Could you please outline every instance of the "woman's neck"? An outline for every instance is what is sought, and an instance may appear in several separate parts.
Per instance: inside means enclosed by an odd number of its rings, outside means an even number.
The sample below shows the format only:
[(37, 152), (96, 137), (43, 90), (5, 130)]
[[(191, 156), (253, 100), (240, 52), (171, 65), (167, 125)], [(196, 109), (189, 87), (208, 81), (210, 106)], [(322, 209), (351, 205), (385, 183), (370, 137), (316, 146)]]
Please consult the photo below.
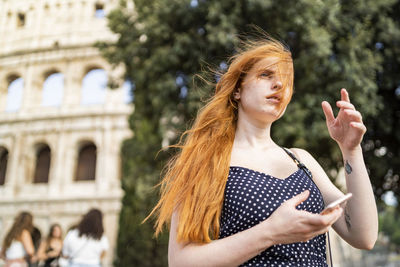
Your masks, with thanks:
[(271, 138), (270, 132), (272, 123), (254, 123), (248, 120), (238, 120), (237, 128), (235, 135), (234, 146), (238, 148), (244, 147), (249, 148), (263, 148), (263, 149), (277, 145), (274, 142)]

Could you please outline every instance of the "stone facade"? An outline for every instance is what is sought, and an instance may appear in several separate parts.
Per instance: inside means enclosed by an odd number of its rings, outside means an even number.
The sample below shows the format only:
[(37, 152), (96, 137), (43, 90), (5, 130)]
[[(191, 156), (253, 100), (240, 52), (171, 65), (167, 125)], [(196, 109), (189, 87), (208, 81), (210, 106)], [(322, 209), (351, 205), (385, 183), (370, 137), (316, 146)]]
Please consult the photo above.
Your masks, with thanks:
[[(121, 74), (121, 70), (115, 70), (101, 57), (99, 51), (92, 45), (97, 41), (117, 39), (107, 28), (105, 15), (117, 4), (117, 0), (104, 1), (87, 0), (0, 0), (0, 153), (8, 152), (4, 183), (0, 187), (0, 240), (3, 240), (5, 234), (13, 222), (15, 215), (21, 211), (30, 211), (34, 216), (34, 224), (42, 231), (42, 236), (46, 236), (50, 225), (56, 222), (61, 224), (64, 232), (75, 223), (92, 207), (100, 208), (104, 214), (105, 232), (110, 242), (111, 248), (105, 260), (105, 266), (111, 266), (115, 247), (122, 193), (120, 182), (120, 149), (123, 140), (131, 136), (128, 126), (127, 118), (133, 110), (132, 105), (126, 103), (122, 87), (113, 90), (105, 88), (105, 102), (89, 105), (82, 104), (82, 82), (86, 74), (93, 69), (104, 69), (108, 75), (116, 77)], [(95, 178), (83, 181), (77, 181), (75, 176), (80, 148), (89, 143), (96, 147)], [(53, 73), (62, 73), (64, 77), (62, 103), (57, 106), (42, 106), (43, 82)], [(33, 178), (37, 164), (38, 149), (44, 145), (50, 148), (50, 166), (48, 174), (48, 182), (35, 183)], [(23, 93), (20, 107), (14, 111), (6, 111), (10, 83), (18, 78), (23, 78)]]

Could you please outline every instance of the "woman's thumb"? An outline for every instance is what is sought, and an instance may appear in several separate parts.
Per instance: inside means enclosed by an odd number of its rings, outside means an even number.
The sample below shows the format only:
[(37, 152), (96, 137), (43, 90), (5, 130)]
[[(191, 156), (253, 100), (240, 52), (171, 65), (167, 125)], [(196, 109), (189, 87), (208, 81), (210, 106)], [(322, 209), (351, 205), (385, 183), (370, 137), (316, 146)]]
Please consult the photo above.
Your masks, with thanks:
[(301, 193), (293, 197), (289, 200), (286, 202), (290, 202), (290, 205), (295, 207), (302, 203), (304, 201), (309, 197), (310, 191), (308, 190), (306, 190)]

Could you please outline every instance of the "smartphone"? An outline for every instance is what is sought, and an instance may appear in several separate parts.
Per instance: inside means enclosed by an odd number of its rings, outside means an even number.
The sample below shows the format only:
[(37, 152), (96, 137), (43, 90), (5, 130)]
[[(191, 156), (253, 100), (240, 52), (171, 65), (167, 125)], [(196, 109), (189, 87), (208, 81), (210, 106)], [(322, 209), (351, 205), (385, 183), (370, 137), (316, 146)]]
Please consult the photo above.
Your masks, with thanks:
[(335, 201), (332, 202), (324, 208), (324, 210), (320, 213), (322, 214), (326, 214), (330, 212), (336, 207), (341, 204), (345, 202), (352, 197), (352, 193), (349, 193), (344, 196), (340, 198)]

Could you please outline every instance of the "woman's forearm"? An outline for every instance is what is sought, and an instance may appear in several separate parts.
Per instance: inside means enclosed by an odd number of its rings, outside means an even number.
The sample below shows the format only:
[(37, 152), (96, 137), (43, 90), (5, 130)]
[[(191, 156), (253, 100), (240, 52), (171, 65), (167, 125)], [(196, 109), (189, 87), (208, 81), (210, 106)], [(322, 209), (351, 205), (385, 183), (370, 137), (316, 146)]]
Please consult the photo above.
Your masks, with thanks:
[(368, 173), (364, 161), (361, 146), (358, 146), (357, 148), (351, 151), (342, 150), (347, 189), (347, 190), (353, 194), (352, 199), (348, 202), (344, 211), (344, 218), (349, 234), (348, 238), (354, 246), (364, 249), (372, 249), (377, 238), (378, 230), (378, 221), (377, 210), (374, 196)]
[(38, 259), (41, 260), (46, 260), (48, 258), (46, 254), (47, 241), (43, 241), (43, 243), (42, 241), (37, 252)]
[[(249, 229), (222, 239), (215, 240), (206, 244), (197, 244), (193, 243), (185, 245), (178, 244), (170, 239), (169, 246), (169, 266), (176, 267), (197, 266), (195, 267), (206, 266), (225, 267), (237, 266), (254, 257), (269, 247), (273, 245), (271, 240), (268, 239), (268, 234), (263, 224), (259, 224)], [(175, 239), (176, 234), (172, 234), (175, 235), (172, 239)]]

